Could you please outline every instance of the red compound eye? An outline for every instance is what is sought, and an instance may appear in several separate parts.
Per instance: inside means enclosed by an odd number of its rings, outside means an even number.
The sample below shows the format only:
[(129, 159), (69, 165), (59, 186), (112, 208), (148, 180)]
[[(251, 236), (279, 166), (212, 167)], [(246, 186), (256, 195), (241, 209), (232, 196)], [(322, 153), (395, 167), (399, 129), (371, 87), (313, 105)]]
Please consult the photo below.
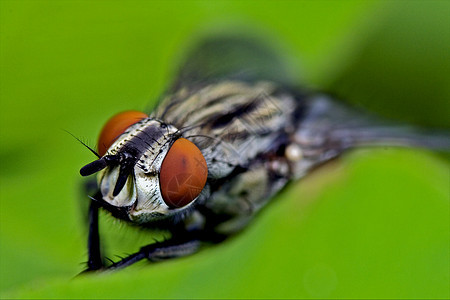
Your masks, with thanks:
[(163, 161), (160, 172), (160, 186), (163, 199), (168, 206), (172, 208), (180, 208), (190, 203), (200, 194), (206, 183), (208, 171), (206, 161), (201, 152), (193, 143), (183, 138), (179, 138), (172, 145)]
[(98, 140), (98, 153), (101, 157), (106, 153), (109, 148), (114, 142), (127, 128), (141, 120), (148, 117), (147, 115), (141, 112), (137, 111), (125, 111), (114, 116), (105, 124), (102, 130)]

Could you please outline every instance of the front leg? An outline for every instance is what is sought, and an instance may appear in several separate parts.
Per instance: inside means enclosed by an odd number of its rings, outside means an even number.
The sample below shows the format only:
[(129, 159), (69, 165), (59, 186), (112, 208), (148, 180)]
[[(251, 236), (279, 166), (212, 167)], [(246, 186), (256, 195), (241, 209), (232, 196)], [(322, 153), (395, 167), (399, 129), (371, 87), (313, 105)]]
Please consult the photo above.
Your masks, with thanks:
[(114, 270), (126, 267), (146, 258), (151, 261), (158, 261), (173, 258), (186, 256), (197, 252), (204, 241), (205, 236), (198, 231), (190, 232), (177, 230), (172, 233), (172, 237), (166, 241), (153, 243), (143, 247), (137, 252), (128, 256), (117, 262), (109, 266), (104, 266), (101, 256), (100, 249), (100, 244), (98, 218), (99, 205), (97, 201), (91, 200), (89, 211), (89, 220), (90, 224), (88, 242), (88, 268), (81, 273), (85, 273), (102, 269)]
[(173, 258), (181, 257), (193, 254), (197, 252), (201, 248), (202, 242), (198, 239), (193, 238), (192, 240), (184, 239), (184, 241), (174, 238), (161, 242), (157, 242), (143, 247), (137, 252), (128, 256), (106, 268), (109, 270), (114, 270), (126, 267), (135, 263), (145, 258), (153, 262)]
[[(214, 229), (217, 224), (206, 221), (210, 226), (187, 229), (184, 224), (180, 224), (169, 229), (171, 237), (165, 241), (152, 243), (143, 247), (137, 252), (126, 257), (117, 262), (110, 265), (105, 265), (101, 255), (100, 246), (98, 215), (101, 204), (96, 200), (98, 195), (91, 198), (91, 202), (89, 210), (89, 223), (90, 221), (88, 244), (88, 268), (83, 273), (99, 270), (112, 270), (124, 268), (137, 262), (143, 259), (147, 259), (153, 262), (190, 255), (199, 251), (203, 246), (220, 242), (227, 238), (227, 236), (219, 233)], [(214, 221), (218, 217), (214, 215)]]
[(147, 259), (152, 262), (160, 261), (173, 258), (177, 258), (187, 256), (195, 253), (202, 249), (206, 245), (218, 243), (226, 239), (227, 236), (218, 233), (213, 230), (196, 230), (190, 231), (177, 229), (177, 230), (173, 231), (171, 238), (161, 242), (157, 242), (143, 247), (137, 252), (128, 256), (106, 268), (109, 270), (114, 270), (126, 267), (135, 263), (143, 259)]
[(88, 247), (88, 268), (82, 273), (101, 269), (103, 266), (100, 250), (99, 225), (98, 223), (99, 205), (97, 201), (91, 199), (89, 210), (89, 224)]

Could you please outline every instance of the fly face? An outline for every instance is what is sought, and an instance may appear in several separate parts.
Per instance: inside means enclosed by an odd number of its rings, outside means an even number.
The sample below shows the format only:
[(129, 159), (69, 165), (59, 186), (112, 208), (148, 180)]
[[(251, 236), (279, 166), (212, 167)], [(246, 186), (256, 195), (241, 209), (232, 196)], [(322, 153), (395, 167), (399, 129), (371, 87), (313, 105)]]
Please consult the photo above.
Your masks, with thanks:
[[(147, 117), (128, 127), (129, 123), (135, 123), (142, 115), (131, 114), (131, 120), (121, 124), (118, 120), (129, 117), (130, 112), (125, 112), (114, 117), (106, 124), (100, 135), (99, 142), (99, 152), (104, 155), (98, 160), (83, 167), (81, 171), (82, 175), (88, 175), (99, 171), (97, 178), (101, 199), (98, 199), (103, 207), (115, 214), (136, 223), (146, 223), (180, 214), (188, 209), (201, 193), (205, 185), (208, 172), (206, 162), (200, 150), (191, 142), (183, 137), (175, 127)], [(127, 127), (123, 128), (124, 132), (117, 136), (121, 130), (118, 126)]]

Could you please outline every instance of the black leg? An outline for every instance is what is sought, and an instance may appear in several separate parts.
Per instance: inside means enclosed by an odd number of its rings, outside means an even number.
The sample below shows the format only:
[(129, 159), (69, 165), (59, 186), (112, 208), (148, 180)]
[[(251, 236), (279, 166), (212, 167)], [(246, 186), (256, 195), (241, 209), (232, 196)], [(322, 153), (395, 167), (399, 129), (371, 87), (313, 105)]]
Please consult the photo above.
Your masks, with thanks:
[(89, 211), (89, 222), (90, 224), (89, 228), (88, 245), (88, 269), (85, 271), (89, 271), (101, 269), (103, 266), (102, 260), (100, 252), (100, 245), (99, 230), (98, 217), (99, 205), (95, 200), (91, 200)]
[(191, 240), (188, 236), (182, 240), (173, 238), (162, 242), (158, 242), (142, 247), (138, 252), (134, 253), (114, 264), (108, 267), (107, 269), (112, 270), (126, 267), (135, 263), (145, 258), (153, 262), (167, 259), (181, 257), (193, 254), (198, 252), (203, 242), (188, 233), (186, 234), (191, 236)]
[(213, 231), (198, 230), (192, 231), (187, 231), (182, 227), (176, 227), (170, 230), (172, 234), (171, 238), (162, 242), (157, 242), (144, 246), (137, 252), (128, 256), (113, 264), (108, 266), (105, 265), (101, 255), (100, 247), (99, 226), (99, 213), (100, 203), (94, 199), (99, 199), (98, 192), (91, 200), (89, 210), (89, 222), (88, 253), (88, 267), (83, 273), (99, 270), (114, 270), (123, 268), (131, 265), (143, 259), (147, 259), (153, 262), (190, 255), (199, 251), (201, 247), (207, 244), (212, 244), (220, 242), (227, 238), (227, 236), (219, 234)]

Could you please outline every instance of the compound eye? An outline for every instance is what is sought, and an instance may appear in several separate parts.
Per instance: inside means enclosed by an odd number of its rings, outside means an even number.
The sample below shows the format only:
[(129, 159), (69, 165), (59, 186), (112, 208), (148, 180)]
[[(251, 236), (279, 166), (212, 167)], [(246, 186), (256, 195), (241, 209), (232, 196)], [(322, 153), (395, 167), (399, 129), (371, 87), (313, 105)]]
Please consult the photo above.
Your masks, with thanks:
[(192, 202), (200, 193), (203, 189), (206, 183), (208, 171), (206, 161), (201, 152), (193, 143), (188, 140), (183, 138), (179, 138), (172, 145), (162, 163), (159, 177), (162, 196), (165, 203), (171, 208), (180, 208)]
[(106, 153), (109, 148), (120, 135), (125, 132), (127, 128), (143, 119), (148, 117), (145, 113), (137, 111), (125, 111), (114, 116), (107, 121), (102, 130), (99, 137), (98, 142), (98, 153), (101, 157)]

